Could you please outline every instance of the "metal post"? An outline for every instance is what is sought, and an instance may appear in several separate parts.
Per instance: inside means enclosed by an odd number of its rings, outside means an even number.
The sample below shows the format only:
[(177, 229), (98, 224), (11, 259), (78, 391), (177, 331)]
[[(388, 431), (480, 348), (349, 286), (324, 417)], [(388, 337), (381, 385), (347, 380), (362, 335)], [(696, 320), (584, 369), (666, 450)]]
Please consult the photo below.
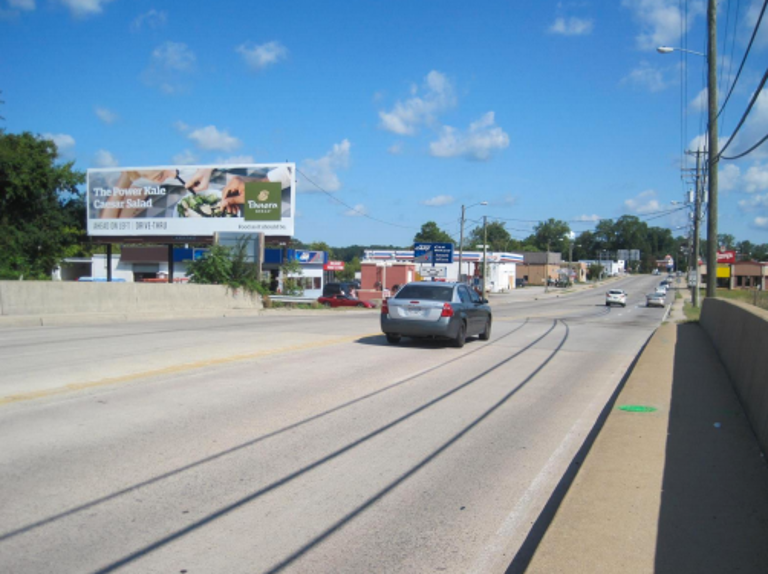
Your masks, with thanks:
[(485, 214), (483, 217), (484, 243), (483, 246), (483, 265), (482, 288), (482, 297), (485, 298), (486, 288), (487, 261), (487, 217)]
[(708, 31), (708, 44), (707, 48), (708, 72), (708, 142), (709, 148), (708, 169), (709, 185), (707, 239), (707, 297), (715, 297), (717, 284), (718, 210), (718, 159), (719, 152), (717, 118), (717, 80), (716, 69), (717, 50), (716, 46), (717, 36), (717, 0), (709, 0), (707, 13)]
[(112, 282), (112, 244), (108, 242), (107, 246), (106, 269), (107, 282)]
[(696, 174), (694, 204), (694, 211), (693, 250), (693, 261), (695, 276), (692, 297), (693, 306), (697, 309), (700, 305), (700, 269), (699, 264), (700, 242), (701, 197), (701, 191), (702, 183), (700, 171), (700, 165), (701, 149), (696, 156)]
[(460, 233), (459, 256), (458, 282), (462, 282), (462, 275), (463, 253), (463, 235), (464, 231), (465, 211), (465, 207), (463, 204), (461, 208)]
[(174, 247), (173, 244), (168, 244), (168, 283), (174, 283), (173, 275), (174, 277), (174, 266), (173, 251)]

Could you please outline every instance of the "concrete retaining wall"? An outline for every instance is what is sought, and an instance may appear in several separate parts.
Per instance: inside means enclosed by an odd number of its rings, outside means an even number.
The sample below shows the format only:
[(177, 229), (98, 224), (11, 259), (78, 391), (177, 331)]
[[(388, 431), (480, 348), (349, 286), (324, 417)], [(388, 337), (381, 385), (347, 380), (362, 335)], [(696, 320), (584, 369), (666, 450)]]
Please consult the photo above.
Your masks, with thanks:
[(720, 299), (705, 298), (701, 315), (701, 324), (712, 340), (741, 400), (763, 451), (768, 453), (768, 311), (742, 303)]
[(236, 310), (258, 311), (263, 308), (261, 296), (252, 296), (241, 291), (234, 292), (222, 286), (214, 285), (118, 283), (93, 283), (30, 281), (0, 281), (0, 318), (53, 317), (68, 315), (119, 315), (128, 318), (135, 316), (145, 318), (154, 314), (160, 317), (208, 314)]

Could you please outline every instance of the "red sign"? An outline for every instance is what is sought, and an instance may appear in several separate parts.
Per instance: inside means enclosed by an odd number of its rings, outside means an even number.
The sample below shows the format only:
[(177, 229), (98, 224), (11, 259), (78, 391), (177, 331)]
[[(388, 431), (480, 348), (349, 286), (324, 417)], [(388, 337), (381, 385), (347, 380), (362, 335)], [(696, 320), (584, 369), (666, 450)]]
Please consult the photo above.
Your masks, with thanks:
[(736, 251), (717, 251), (717, 263), (722, 264), (734, 264), (736, 261)]
[(329, 271), (342, 271), (345, 267), (345, 263), (342, 261), (330, 261), (323, 266), (324, 270)]

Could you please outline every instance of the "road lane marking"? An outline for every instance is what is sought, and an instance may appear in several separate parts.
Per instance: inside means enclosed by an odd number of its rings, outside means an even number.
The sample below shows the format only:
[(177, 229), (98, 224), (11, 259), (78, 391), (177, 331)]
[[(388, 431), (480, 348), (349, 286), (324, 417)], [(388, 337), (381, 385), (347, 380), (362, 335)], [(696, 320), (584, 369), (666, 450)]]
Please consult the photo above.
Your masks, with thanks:
[(267, 357), (280, 354), (326, 347), (355, 341), (374, 336), (383, 335), (380, 332), (325, 340), (243, 354), (204, 360), (145, 371), (138, 373), (106, 378), (95, 381), (70, 384), (60, 387), (0, 397), (0, 406), (37, 399), (70, 392), (101, 387), (144, 378), (163, 375), (176, 374), (212, 366), (223, 365), (236, 362)]

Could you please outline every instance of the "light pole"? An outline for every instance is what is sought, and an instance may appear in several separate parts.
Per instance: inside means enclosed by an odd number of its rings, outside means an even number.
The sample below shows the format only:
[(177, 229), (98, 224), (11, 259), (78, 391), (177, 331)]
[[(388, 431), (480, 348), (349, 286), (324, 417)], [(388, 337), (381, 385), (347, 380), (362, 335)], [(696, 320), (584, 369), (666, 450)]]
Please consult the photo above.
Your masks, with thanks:
[(659, 53), (666, 54), (675, 51), (690, 53), (704, 57), (707, 61), (708, 75), (708, 145), (709, 149), (708, 160), (708, 183), (709, 187), (707, 233), (707, 286), (706, 293), (707, 297), (715, 297), (717, 280), (717, 248), (718, 240), (717, 236), (718, 218), (718, 170), (719, 152), (717, 118), (717, 78), (716, 67), (717, 51), (716, 47), (717, 35), (717, 23), (716, 0), (708, 0), (707, 17), (708, 40), (706, 54), (685, 49), (662, 46), (656, 49)]
[(459, 258), (458, 281), (462, 283), (463, 248), (464, 226), (465, 218), (465, 214), (466, 210), (478, 205), (482, 205), (484, 206), (488, 204), (486, 201), (482, 201), (468, 206), (462, 205), (461, 208), (460, 237), (459, 252)]

